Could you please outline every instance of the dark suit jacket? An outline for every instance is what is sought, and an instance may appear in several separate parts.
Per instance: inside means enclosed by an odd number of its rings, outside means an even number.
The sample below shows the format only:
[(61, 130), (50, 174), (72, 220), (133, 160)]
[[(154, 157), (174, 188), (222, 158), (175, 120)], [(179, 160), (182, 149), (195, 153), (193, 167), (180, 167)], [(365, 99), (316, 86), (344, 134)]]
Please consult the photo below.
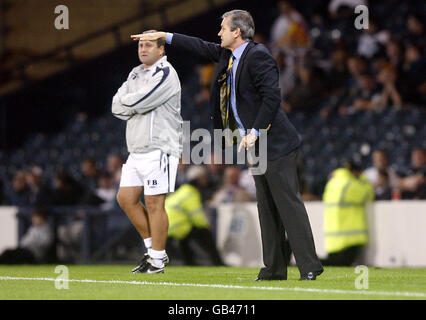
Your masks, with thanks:
[[(268, 128), (267, 141), (268, 160), (274, 160), (289, 153), (301, 145), (301, 140), (296, 130), (281, 107), (281, 100), (279, 84), (279, 72), (275, 61), (268, 50), (264, 45), (250, 42), (242, 54), (236, 73), (235, 85), (236, 89), (236, 101), (238, 115), (244, 126), (249, 131), (253, 128), (259, 130)], [(195, 37), (191, 37), (180, 34), (174, 33), (171, 46), (193, 52), (204, 58), (218, 63), (212, 82), (211, 91), (212, 118), (216, 129), (223, 129), (220, 107), (220, 81), (227, 68), (231, 51), (223, 48), (218, 44), (207, 42)]]

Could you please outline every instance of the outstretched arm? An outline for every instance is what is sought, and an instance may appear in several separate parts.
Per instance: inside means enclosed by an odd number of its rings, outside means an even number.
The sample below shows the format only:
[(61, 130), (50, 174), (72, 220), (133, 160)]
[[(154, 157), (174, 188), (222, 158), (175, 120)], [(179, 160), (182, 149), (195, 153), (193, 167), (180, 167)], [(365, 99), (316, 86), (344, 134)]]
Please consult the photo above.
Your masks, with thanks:
[(205, 41), (196, 37), (192, 37), (176, 33), (157, 32), (151, 33), (131, 35), (132, 40), (153, 41), (159, 39), (164, 39), (170, 45), (177, 48), (190, 51), (195, 53), (205, 59), (213, 61), (218, 62), (223, 49), (219, 44), (214, 43)]

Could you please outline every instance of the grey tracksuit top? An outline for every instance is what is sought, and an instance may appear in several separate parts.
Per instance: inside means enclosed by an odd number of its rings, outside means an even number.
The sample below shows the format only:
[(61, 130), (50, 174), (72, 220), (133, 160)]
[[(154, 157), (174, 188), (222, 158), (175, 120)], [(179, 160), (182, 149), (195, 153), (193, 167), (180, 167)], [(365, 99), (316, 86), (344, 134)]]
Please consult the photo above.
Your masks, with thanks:
[(166, 56), (164, 56), (148, 69), (142, 64), (134, 68), (130, 73), (127, 79), (119, 89), (113, 98), (112, 105), (112, 113), (115, 117), (127, 121), (126, 132), (126, 140), (129, 153), (143, 153), (159, 149), (165, 153), (180, 157), (182, 150), (182, 118), (180, 114), (181, 110), (181, 85), (176, 71), (168, 61)]

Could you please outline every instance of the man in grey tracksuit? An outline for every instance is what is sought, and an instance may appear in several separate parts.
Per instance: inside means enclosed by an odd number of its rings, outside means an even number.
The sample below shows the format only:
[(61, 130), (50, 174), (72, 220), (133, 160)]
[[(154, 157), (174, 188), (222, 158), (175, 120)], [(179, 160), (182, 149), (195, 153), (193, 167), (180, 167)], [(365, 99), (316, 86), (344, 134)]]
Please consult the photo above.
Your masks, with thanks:
[[(175, 70), (164, 55), (164, 41), (139, 41), (138, 52), (142, 64), (134, 68), (113, 98), (112, 107), (112, 112), (114, 116), (127, 122), (126, 129), (126, 139), (129, 156), (123, 167), (117, 200), (143, 239), (148, 252), (142, 259), (140, 265), (133, 269), (133, 273), (163, 273), (168, 260), (165, 250), (168, 227), (168, 219), (164, 207), (166, 194), (174, 191), (177, 168), (182, 149), (182, 119), (180, 114), (181, 104), (181, 88), (179, 79)], [(143, 191), (146, 207), (139, 201)]]

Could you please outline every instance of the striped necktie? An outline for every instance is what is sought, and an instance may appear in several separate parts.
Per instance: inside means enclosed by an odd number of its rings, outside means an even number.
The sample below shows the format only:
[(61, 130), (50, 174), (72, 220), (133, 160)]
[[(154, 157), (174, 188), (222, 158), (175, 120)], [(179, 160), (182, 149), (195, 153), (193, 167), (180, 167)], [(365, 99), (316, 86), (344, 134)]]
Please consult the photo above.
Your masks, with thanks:
[(231, 108), (231, 90), (233, 79), (233, 74), (232, 69), (233, 63), (235, 59), (235, 56), (231, 55), (229, 59), (228, 67), (226, 72), (227, 74), (227, 87), (226, 91), (227, 99), (227, 103), (225, 119), (226, 128), (229, 128), (232, 130), (236, 128), (230, 128), (229, 118), (229, 111)]

